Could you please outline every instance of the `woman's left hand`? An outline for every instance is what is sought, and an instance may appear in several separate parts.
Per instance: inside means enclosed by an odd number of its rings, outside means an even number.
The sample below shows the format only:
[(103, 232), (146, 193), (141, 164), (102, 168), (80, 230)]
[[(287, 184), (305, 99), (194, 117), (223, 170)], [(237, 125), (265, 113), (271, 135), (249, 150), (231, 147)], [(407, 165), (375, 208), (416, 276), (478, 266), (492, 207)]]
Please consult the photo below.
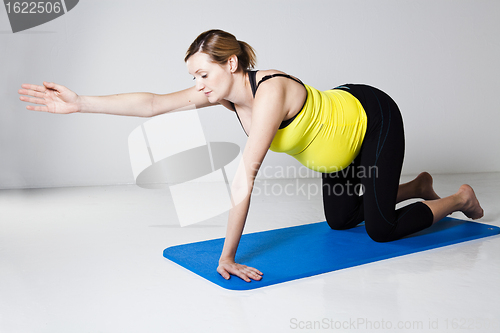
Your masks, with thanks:
[(218, 273), (227, 280), (230, 278), (230, 275), (234, 275), (239, 277), (247, 282), (251, 282), (251, 279), (256, 280), (256, 281), (261, 280), (263, 273), (256, 269), (245, 265), (238, 264), (233, 261), (226, 260), (224, 261), (220, 261), (217, 270)]

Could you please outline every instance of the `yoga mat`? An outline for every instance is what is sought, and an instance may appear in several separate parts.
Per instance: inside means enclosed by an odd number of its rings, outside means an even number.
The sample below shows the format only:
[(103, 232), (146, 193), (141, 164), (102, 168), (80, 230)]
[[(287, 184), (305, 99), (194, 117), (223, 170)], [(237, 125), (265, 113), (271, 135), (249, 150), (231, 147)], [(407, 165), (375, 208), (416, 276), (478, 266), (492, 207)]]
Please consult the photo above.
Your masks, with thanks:
[(363, 226), (341, 231), (332, 230), (326, 222), (322, 222), (255, 233), (245, 234), (241, 238), (236, 257), (236, 262), (257, 268), (264, 274), (260, 281), (245, 282), (235, 275), (226, 281), (216, 270), (224, 242), (223, 238), (169, 247), (163, 253), (164, 257), (182, 266), (221, 287), (233, 290), (249, 290), (346, 268), (458, 243), (489, 236), (499, 234), (499, 227), (447, 217), (425, 230), (394, 242), (378, 243), (370, 239)]

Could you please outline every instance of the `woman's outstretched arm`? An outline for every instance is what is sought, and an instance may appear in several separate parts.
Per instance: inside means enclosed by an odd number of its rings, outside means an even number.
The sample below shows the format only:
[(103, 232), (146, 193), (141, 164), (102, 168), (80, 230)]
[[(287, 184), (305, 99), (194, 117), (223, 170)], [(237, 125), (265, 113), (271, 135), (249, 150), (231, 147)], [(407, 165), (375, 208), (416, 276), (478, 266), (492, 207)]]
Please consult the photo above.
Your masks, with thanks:
[(217, 270), (225, 279), (229, 279), (231, 274), (235, 275), (248, 282), (261, 279), (262, 273), (255, 268), (250, 267), (236, 263), (235, 258), (237, 249), (244, 227), (249, 208), (251, 194), (257, 173), (285, 114), (284, 106), (285, 94), (285, 87), (276, 81), (263, 84), (256, 97), (253, 106), (251, 128), (241, 161), (232, 184), (231, 191), (233, 206), (229, 213), (229, 217), (225, 241)]
[(44, 82), (42, 86), (30, 84), (23, 84), (21, 89), (17, 92), (21, 93), (20, 100), (30, 103), (37, 104), (37, 106), (29, 105), (25, 107), (29, 110), (48, 112), (62, 114), (67, 114), (76, 112), (89, 113), (98, 113), (129, 116), (146, 117), (151, 117), (164, 113), (178, 110), (200, 108), (212, 105), (204, 94), (200, 92), (194, 87), (189, 88), (181, 91), (162, 95), (150, 93), (128, 93), (105, 96), (80, 96), (66, 87), (58, 84), (48, 82)]

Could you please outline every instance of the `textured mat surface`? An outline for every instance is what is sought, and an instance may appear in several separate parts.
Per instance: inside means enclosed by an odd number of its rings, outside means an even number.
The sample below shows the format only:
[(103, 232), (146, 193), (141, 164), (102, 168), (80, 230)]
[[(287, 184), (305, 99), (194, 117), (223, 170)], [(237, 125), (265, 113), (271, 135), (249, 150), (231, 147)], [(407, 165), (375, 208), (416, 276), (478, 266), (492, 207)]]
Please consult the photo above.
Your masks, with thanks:
[(494, 226), (451, 218), (446, 218), (431, 227), (421, 232), (397, 241), (385, 243), (377, 243), (370, 239), (363, 226), (341, 231), (334, 231), (324, 222), (316, 223), (242, 235), (236, 258), (236, 262), (257, 268), (264, 273), (262, 280), (248, 283), (233, 275), (228, 281), (217, 273), (218, 260), (223, 246), (224, 238), (168, 247), (164, 251), (163, 256), (208, 280), (224, 288), (235, 290), (248, 290), (364, 264), (480, 238), (500, 234), (500, 228)]

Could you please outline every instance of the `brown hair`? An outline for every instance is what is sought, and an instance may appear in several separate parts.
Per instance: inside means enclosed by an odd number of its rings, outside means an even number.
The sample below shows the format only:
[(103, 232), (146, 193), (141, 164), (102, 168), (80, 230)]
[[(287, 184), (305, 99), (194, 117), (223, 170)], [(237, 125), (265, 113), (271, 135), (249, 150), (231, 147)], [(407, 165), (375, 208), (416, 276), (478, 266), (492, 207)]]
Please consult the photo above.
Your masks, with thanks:
[(224, 31), (215, 29), (204, 32), (198, 36), (190, 46), (186, 53), (184, 60), (185, 62), (193, 55), (198, 52), (202, 52), (207, 54), (211, 57), (213, 61), (219, 64), (225, 64), (230, 57), (234, 55), (238, 58), (238, 67), (237, 71), (243, 70), (245, 72), (251, 69), (253, 69), (256, 63), (256, 57), (254, 49), (250, 45), (245, 42), (237, 40), (234, 35)]

